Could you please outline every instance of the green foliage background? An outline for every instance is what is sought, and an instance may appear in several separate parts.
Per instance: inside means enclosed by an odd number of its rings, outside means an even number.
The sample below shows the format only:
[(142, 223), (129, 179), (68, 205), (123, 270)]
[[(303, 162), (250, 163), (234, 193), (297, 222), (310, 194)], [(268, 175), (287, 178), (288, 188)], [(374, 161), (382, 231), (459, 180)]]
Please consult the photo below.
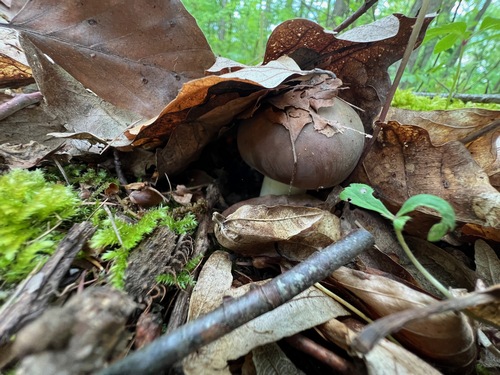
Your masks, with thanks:
[[(431, 1), (432, 11), (441, 10), (431, 25), (431, 29), (438, 28), (434, 38), (429, 38), (414, 56), (400, 87), (421, 91), (448, 94), (451, 89), (454, 93), (482, 94), (487, 93), (498, 93), (500, 86), (500, 76), (497, 72), (500, 61), (500, 8), (490, 0), (466, 0), (459, 2), (447, 0)], [(330, 0), (326, 1), (304, 0), (183, 0), (186, 7), (196, 19), (216, 54), (247, 64), (256, 64), (262, 61), (267, 39), (273, 29), (280, 23), (288, 19), (299, 17), (314, 21), (329, 29), (333, 29), (363, 4), (365, 0)], [(421, 4), (419, 0), (410, 2), (396, 1), (380, 1), (357, 21), (355, 26), (369, 23), (393, 13), (402, 13), (409, 16), (415, 16)], [(466, 25), (466, 31), (460, 35), (439, 28), (451, 24)], [(487, 28), (480, 28), (487, 17), (493, 23)], [(455, 75), (460, 62), (459, 76), (455, 85)], [(465, 51), (460, 59), (461, 46)], [(458, 27), (451, 26), (452, 31)]]

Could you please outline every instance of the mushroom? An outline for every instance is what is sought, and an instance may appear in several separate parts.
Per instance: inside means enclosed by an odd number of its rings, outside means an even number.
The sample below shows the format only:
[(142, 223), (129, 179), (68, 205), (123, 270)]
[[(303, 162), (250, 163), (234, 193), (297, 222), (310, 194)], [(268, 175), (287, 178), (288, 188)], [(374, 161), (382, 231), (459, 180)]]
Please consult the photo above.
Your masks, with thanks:
[(237, 139), (240, 154), (245, 162), (265, 176), (261, 191), (261, 196), (271, 194), (292, 194), (334, 186), (346, 179), (356, 166), (363, 151), (365, 133), (360, 117), (348, 103), (338, 98), (335, 93), (334, 98), (320, 103), (329, 105), (319, 107), (318, 102), (312, 101), (308, 109), (302, 104), (296, 105), (297, 99), (305, 95), (289, 97), (287, 104), (274, 100), (274, 103), (282, 103), (276, 107), (272, 101), (259, 109), (254, 116), (241, 122), (239, 127)]

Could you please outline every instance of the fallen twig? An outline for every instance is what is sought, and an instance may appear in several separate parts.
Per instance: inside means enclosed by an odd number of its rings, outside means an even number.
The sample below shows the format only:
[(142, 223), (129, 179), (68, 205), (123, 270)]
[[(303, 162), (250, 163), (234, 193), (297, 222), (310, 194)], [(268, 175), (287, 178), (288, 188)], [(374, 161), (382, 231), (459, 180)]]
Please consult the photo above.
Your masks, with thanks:
[(283, 304), (318, 281), (322, 280), (343, 264), (347, 263), (364, 250), (373, 245), (374, 241), (373, 237), (367, 230), (361, 229), (353, 232), (341, 240), (317, 252), (307, 259), (290, 270), (278, 276), (263, 286), (257, 287), (241, 297), (224, 302), (220, 307), (196, 320), (190, 322), (167, 335), (161, 337), (143, 349), (132, 354), (98, 373), (99, 375), (128, 374), (154, 374), (171, 366), (177, 361), (203, 346), (208, 344), (255, 318)]
[(43, 99), (43, 95), (39, 92), (32, 92), (34, 93), (21, 94), (17, 95), (10, 100), (0, 105), (0, 121), (8, 117), (18, 111), (28, 106), (38, 103)]
[[(464, 102), (483, 103), (489, 103), (500, 104), (500, 94), (466, 94), (456, 93), (451, 96), (455, 99), (460, 100)], [(438, 97), (442, 97), (447, 98), (450, 94), (444, 94), (421, 92), (415, 92), (412, 94), (419, 96), (432, 97), (430, 98)]]

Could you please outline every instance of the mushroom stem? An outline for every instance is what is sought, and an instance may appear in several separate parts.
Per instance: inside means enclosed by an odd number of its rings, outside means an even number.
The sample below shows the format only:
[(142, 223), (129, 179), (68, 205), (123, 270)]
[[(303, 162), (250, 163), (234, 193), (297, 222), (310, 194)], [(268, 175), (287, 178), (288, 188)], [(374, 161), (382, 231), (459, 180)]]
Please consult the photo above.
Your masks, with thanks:
[(288, 184), (282, 183), (265, 176), (261, 187), (260, 196), (271, 195), (292, 195), (304, 193), (307, 190), (294, 187)]

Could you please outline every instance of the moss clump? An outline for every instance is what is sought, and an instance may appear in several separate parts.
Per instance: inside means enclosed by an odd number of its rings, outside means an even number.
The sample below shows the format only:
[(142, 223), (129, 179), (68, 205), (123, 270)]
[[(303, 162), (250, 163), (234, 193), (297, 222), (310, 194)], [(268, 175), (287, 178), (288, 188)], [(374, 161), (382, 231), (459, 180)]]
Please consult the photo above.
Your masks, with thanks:
[(398, 89), (391, 104), (391, 106), (399, 108), (420, 111), (447, 110), (466, 108), (481, 108), (495, 110), (500, 109), (500, 105), (496, 104), (472, 103), (466, 103), (457, 99), (453, 99), (450, 103), (446, 97), (428, 97), (415, 95), (411, 90), (400, 90)]
[(42, 172), (38, 170), (32, 172), (18, 169), (0, 176), (0, 281), (9, 284), (18, 282), (24, 278), (39, 264), (43, 264), (54, 250), (58, 241), (64, 235), (55, 229), (62, 221), (74, 215), (80, 202), (76, 194), (71, 188), (53, 183), (46, 182)]

